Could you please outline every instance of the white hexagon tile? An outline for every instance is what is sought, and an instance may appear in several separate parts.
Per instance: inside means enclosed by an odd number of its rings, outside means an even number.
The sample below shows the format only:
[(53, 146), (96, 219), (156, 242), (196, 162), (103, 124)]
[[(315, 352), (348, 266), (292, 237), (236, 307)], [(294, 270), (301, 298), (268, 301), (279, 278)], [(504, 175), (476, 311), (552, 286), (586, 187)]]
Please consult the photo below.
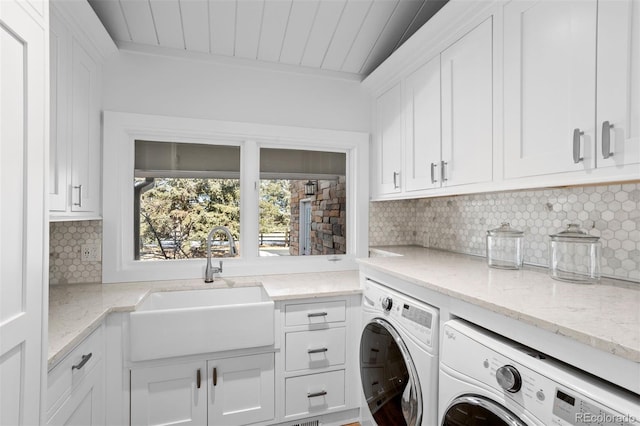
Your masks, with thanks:
[(82, 260), (82, 247), (96, 247), (99, 255), (102, 242), (102, 221), (73, 221), (71, 222), (50, 222), (49, 284), (101, 283), (102, 278), (102, 260)]
[(640, 282), (640, 181), (634, 183), (490, 193), (412, 200), (372, 202), (370, 206), (370, 222), (369, 235), (370, 245), (409, 245), (413, 244), (469, 254), (485, 256), (485, 241), (486, 231), (506, 222), (525, 232), (524, 262), (533, 265), (547, 266), (548, 235), (561, 231), (569, 223), (577, 223), (591, 234), (602, 238), (602, 275)]

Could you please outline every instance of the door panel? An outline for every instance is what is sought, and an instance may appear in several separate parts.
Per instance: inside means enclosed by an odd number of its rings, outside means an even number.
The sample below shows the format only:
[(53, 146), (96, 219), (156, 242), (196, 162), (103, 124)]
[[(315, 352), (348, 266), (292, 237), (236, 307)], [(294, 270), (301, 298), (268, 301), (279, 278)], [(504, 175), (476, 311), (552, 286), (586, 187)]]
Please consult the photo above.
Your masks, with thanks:
[(375, 187), (380, 194), (396, 193), (401, 191), (401, 181), (402, 177), (400, 173), (402, 165), (402, 95), (401, 84), (398, 84), (387, 91), (377, 98), (375, 103), (376, 107), (377, 130), (378, 156), (377, 162), (378, 166), (377, 181)]
[(42, 350), (42, 326), (45, 259), (45, 247), (49, 244), (45, 232), (44, 201), (46, 189), (45, 165), (47, 140), (45, 133), (47, 123), (48, 105), (45, 82), (48, 78), (47, 65), (47, 29), (36, 23), (25, 8), (31, 9), (29, 5), (12, 1), (0, 1), (0, 113), (0, 233), (2, 240), (0, 247), (0, 396), (0, 424), (27, 425), (40, 423), (41, 378), (44, 366)]

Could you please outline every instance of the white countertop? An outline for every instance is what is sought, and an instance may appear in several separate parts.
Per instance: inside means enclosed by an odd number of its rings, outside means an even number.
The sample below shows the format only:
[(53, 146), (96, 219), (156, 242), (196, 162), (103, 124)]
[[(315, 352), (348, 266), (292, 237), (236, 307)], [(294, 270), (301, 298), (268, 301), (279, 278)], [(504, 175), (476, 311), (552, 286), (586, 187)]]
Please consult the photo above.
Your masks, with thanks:
[(107, 314), (114, 312), (125, 312), (134, 311), (139, 303), (151, 292), (162, 291), (236, 287), (243, 286), (262, 285), (273, 300), (281, 300), (357, 294), (361, 292), (358, 277), (358, 271), (347, 271), (343, 272), (331, 272), (241, 277), (233, 277), (217, 280), (213, 283), (206, 284), (201, 280), (186, 280), (128, 283), (51, 285), (49, 292), (48, 368), (52, 368), (82, 340), (98, 327)]
[(401, 255), (376, 257), (358, 260), (365, 267), (374, 268), (412, 283), (467, 302), (569, 338), (629, 360), (640, 363), (640, 284), (603, 279), (600, 284), (577, 284), (552, 280), (542, 268), (527, 268), (520, 270), (501, 270), (487, 267), (485, 258), (463, 255), (411, 246), (378, 247), (378, 249)]

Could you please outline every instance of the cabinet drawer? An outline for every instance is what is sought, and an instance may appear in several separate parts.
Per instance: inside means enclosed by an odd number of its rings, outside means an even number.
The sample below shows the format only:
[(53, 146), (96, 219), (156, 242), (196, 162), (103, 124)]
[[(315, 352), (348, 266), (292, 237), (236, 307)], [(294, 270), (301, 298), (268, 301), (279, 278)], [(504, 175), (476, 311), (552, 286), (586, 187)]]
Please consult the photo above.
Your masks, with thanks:
[(345, 321), (346, 315), (346, 301), (338, 301), (315, 303), (298, 304), (286, 305), (285, 310), (285, 326), (319, 324)]
[[(103, 327), (101, 326), (84, 340), (55, 367), (48, 374), (47, 407), (48, 414), (53, 409), (57, 409), (61, 400), (68, 395), (71, 390), (80, 384), (80, 383), (102, 359), (104, 343), (103, 332)], [(82, 361), (85, 356), (86, 361)]]
[(312, 414), (345, 406), (344, 381), (344, 370), (294, 377), (286, 379), (285, 390), (286, 401), (285, 402), (285, 415), (288, 416), (304, 414)]
[(286, 371), (292, 371), (307, 369), (320, 368), (344, 364), (345, 360), (345, 327), (327, 329), (310, 331), (292, 332), (286, 334), (285, 353)]

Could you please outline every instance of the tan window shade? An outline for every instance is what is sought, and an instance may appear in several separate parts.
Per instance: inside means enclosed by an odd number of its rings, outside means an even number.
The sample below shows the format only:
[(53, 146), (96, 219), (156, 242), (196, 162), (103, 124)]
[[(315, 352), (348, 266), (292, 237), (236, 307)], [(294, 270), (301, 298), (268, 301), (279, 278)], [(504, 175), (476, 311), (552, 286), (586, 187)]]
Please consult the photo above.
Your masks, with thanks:
[(340, 176), (344, 176), (346, 172), (346, 153), (303, 150), (279, 149), (264, 148), (260, 150), (260, 173), (262, 178), (278, 178), (283, 179), (288, 178), (293, 179), (298, 178), (307, 179), (311, 178), (320, 179), (325, 178), (334, 179)]
[(240, 147), (236, 146), (182, 143), (149, 141), (135, 140), (135, 177), (191, 177), (214, 178), (238, 178), (240, 170)]

